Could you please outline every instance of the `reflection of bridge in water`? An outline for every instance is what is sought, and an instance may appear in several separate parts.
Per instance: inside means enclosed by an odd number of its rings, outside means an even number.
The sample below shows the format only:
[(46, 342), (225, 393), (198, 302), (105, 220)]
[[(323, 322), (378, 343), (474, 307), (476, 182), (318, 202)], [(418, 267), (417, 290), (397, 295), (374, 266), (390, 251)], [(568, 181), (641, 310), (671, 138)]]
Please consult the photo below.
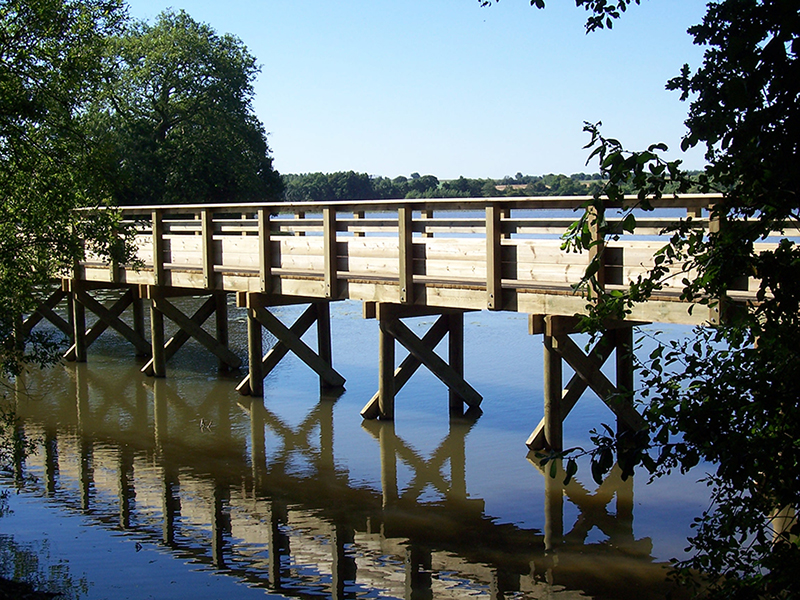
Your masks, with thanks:
[[(24, 467), (37, 476), (44, 492), (105, 528), (126, 531), (140, 541), (166, 546), (180, 559), (213, 566), (245, 583), (295, 597), (325, 594), (334, 598), (381, 595), (408, 598), (453, 598), (471, 595), (536, 598), (554, 595), (578, 597), (578, 590), (591, 595), (648, 598), (648, 588), (663, 595), (664, 567), (652, 561), (650, 539), (633, 539), (633, 486), (615, 471), (592, 495), (575, 480), (564, 488), (560, 478), (545, 477), (545, 531), (498, 523), (484, 511), (484, 501), (467, 496), (465, 442), (476, 420), (452, 418), (448, 434), (427, 458), (396, 433), (393, 422), (366, 422), (363, 426), (378, 446), (381, 462), (381, 489), (353, 480), (349, 471), (337, 462), (334, 450), (333, 411), (336, 399), (322, 399), (294, 426), (266, 406), (261, 398), (231, 398), (212, 389), (202, 397), (187, 397), (166, 380), (145, 380), (135, 371), (112, 382), (80, 364), (47, 372), (42, 390), (67, 383), (73, 392), (61, 401), (49, 393), (34, 401), (17, 398), (27, 434), (41, 438), (40, 450)], [(564, 523), (564, 501), (575, 504), (580, 514), (572, 526)], [(401, 463), (413, 473), (408, 486), (398, 486), (398, 467)], [(587, 533), (597, 526), (607, 539), (587, 544)], [(421, 503), (422, 490), (433, 490), (437, 499)], [(267, 437), (281, 441), (278, 447), (267, 449)], [(629, 590), (618, 590), (621, 576)]]

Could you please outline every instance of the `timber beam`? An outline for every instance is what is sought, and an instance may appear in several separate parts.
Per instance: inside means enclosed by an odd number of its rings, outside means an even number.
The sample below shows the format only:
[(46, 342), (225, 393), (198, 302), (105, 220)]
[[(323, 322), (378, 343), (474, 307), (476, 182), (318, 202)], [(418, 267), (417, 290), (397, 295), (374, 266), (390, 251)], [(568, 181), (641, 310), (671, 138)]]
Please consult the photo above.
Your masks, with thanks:
[[(288, 298), (276, 295), (257, 293), (238, 293), (236, 305), (247, 308), (248, 320), (248, 340), (249, 372), (236, 388), (240, 394), (259, 396), (263, 394), (263, 380), (288, 353), (292, 352), (319, 375), (321, 392), (343, 388), (346, 379), (332, 367), (332, 360), (329, 300), (306, 298)], [(267, 309), (270, 307), (309, 302), (308, 307), (289, 328)], [(315, 322), (317, 326), (318, 352), (311, 349), (301, 338)], [(268, 329), (278, 340), (267, 353), (262, 355), (262, 327)]]
[[(146, 375), (163, 378), (166, 374), (166, 363), (189, 339), (193, 338), (212, 353), (218, 357), (221, 370), (236, 369), (241, 365), (241, 359), (227, 347), (227, 305), (225, 292), (212, 292), (190, 318), (168, 300), (172, 297), (198, 296), (198, 290), (142, 285), (139, 290), (142, 296), (149, 299), (151, 303), (151, 339), (152, 357), (141, 370)], [(168, 341), (164, 342), (164, 320), (165, 316), (180, 328)], [(216, 320), (216, 338), (204, 330), (202, 326), (213, 313)]]
[[(562, 432), (564, 421), (588, 387), (616, 414), (618, 431), (627, 430), (638, 431), (646, 428), (647, 424), (633, 406), (632, 327), (640, 323), (615, 322), (586, 355), (571, 338), (570, 334), (576, 331), (577, 318), (548, 316), (541, 320), (544, 337), (544, 383), (545, 407), (544, 416), (525, 444), (532, 450), (563, 450)], [(601, 370), (613, 351), (616, 353), (616, 371), (617, 385), (612, 384)], [(575, 373), (566, 386), (562, 387), (562, 362), (567, 363)], [(538, 332), (538, 319), (532, 318), (529, 330), (533, 333)]]
[[(481, 395), (464, 380), (463, 373), (463, 316), (464, 310), (409, 306), (381, 303), (374, 306), (370, 303), (365, 303), (364, 314), (367, 318), (377, 316), (379, 323), (379, 390), (362, 409), (361, 414), (364, 419), (379, 419), (391, 420), (394, 416), (394, 399), (397, 393), (407, 382), (420, 366), (424, 365), (448, 387), (450, 413), (454, 416), (463, 415), (465, 402), (471, 409), (478, 409), (482, 399)], [(437, 321), (420, 340), (400, 319), (418, 316), (438, 316)], [(434, 351), (446, 334), (449, 340), (449, 364)], [(409, 354), (395, 371), (395, 340), (405, 347)]]
[[(141, 301), (135, 286), (126, 286), (121, 297), (108, 308), (89, 293), (90, 290), (105, 289), (120, 289), (120, 286), (100, 286), (82, 281), (65, 279), (62, 283), (62, 289), (71, 294), (73, 314), (72, 313), (74, 342), (64, 355), (65, 359), (69, 361), (86, 362), (86, 352), (89, 346), (109, 327), (115, 330), (135, 347), (138, 356), (150, 355), (150, 345), (144, 336), (144, 327), (141, 310), (138, 310), (138, 305)], [(133, 328), (124, 321), (120, 317), (129, 306), (133, 306), (134, 318)], [(87, 309), (99, 318), (88, 330), (85, 323), (85, 313)]]

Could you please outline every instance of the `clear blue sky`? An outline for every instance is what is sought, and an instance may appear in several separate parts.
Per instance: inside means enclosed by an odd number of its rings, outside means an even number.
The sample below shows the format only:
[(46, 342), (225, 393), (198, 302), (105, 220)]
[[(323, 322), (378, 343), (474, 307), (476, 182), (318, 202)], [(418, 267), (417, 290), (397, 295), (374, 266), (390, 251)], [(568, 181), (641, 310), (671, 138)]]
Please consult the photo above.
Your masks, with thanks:
[[(184, 9), (196, 20), (210, 24), (218, 33), (231, 33), (241, 39), (263, 68), (256, 84), (255, 110), (268, 132), (276, 168), (283, 173), (351, 170), (390, 177), (418, 172), (448, 179), (460, 176), (501, 178), (506, 175), (587, 172), (598, 171), (595, 163), (586, 166), (588, 136), (582, 132), (583, 121), (602, 121), (604, 134), (620, 139), (628, 148), (640, 149), (654, 142), (666, 142), (677, 157), (688, 105), (663, 87), (685, 62), (698, 67), (703, 50), (693, 45), (685, 29), (701, 20), (706, 0), (642, 0), (609, 30), (585, 34), (585, 11), (574, 6), (573, 0), (548, 0), (545, 11), (531, 7), (528, 0), (505, 0), (485, 9), (475, 0), (225, 0), (128, 0), (131, 16), (152, 21), (164, 8)], [(702, 152), (693, 152), (683, 157), (688, 168), (702, 167)]]

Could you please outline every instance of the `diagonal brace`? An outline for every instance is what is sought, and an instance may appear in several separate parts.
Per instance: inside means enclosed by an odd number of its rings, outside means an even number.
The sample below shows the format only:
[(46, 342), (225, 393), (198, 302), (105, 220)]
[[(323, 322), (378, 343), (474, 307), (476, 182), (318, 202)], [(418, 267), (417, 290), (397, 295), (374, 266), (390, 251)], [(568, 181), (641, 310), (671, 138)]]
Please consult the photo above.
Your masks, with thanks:
[[(165, 361), (170, 359), (191, 337), (189, 333), (180, 327), (164, 346)], [(200, 327), (215, 311), (215, 301), (213, 296), (207, 299), (197, 310), (190, 319)], [(154, 376), (154, 359), (151, 358), (140, 371), (149, 376)]]
[[(401, 389), (409, 380), (422, 364), (415, 354), (409, 354), (395, 371), (394, 376), (394, 387), (395, 393)], [(439, 318), (423, 337), (422, 342), (426, 347), (435, 348), (441, 341), (448, 332), (447, 314), (439, 317)], [(376, 392), (369, 402), (365, 405), (360, 414), (365, 419), (374, 419), (380, 417), (380, 408), (379, 404), (380, 392)]]
[(26, 336), (30, 334), (34, 327), (44, 318), (49, 321), (68, 336), (72, 336), (72, 328), (64, 319), (53, 310), (67, 294), (62, 290), (59, 289), (55, 291), (23, 322), (23, 332)]
[[(262, 358), (262, 377), (266, 377), (291, 350), (283, 340), (279, 339)], [(301, 338), (316, 320), (317, 316), (315, 305), (311, 304), (288, 330), (292, 334), (297, 338)], [(243, 395), (249, 395), (252, 390), (250, 383), (250, 373), (237, 385), (236, 390)]]
[(481, 395), (473, 388), (448, 364), (419, 338), (405, 325), (398, 319), (388, 319), (384, 322), (388, 332), (450, 389), (454, 391), (471, 407), (478, 407), (482, 400)]
[[(562, 422), (567, 417), (589, 385), (580, 374), (575, 373), (567, 384), (563, 392), (560, 417)], [(611, 333), (606, 332), (602, 338), (597, 342), (588, 355), (587, 359), (594, 369), (599, 371), (614, 350), (614, 346), (610, 341)], [(545, 420), (543, 417), (526, 442), (527, 446), (534, 451), (545, 447)]]
[(311, 368), (328, 384), (334, 387), (343, 387), (345, 380), (332, 366), (328, 364), (283, 323), (262, 306), (257, 305), (250, 308), (257, 320), (280, 340), (286, 347)]
[(618, 390), (594, 364), (567, 335), (554, 336), (555, 340), (554, 347), (558, 353), (575, 371), (613, 412), (622, 421), (635, 432), (647, 428), (647, 424), (642, 416), (628, 403), (621, 401)]
[[(141, 352), (150, 354), (150, 344), (139, 334), (119, 318), (126, 308), (134, 302), (134, 291), (130, 288), (109, 309), (93, 298), (84, 290), (79, 289), (74, 291), (76, 301), (83, 305), (97, 316), (99, 320), (86, 331), (85, 338), (86, 348), (95, 341), (109, 326), (113, 328), (129, 341)], [(74, 343), (67, 351), (63, 357), (70, 362), (76, 359), (76, 346)]]
[[(175, 323), (182, 330), (193, 338), (227, 364), (234, 368), (238, 368), (241, 364), (241, 359), (224, 345), (219, 342), (210, 334), (205, 331), (197, 322), (185, 315), (173, 305), (165, 298), (152, 298), (153, 307)], [(212, 296), (209, 300), (214, 305), (214, 299)]]

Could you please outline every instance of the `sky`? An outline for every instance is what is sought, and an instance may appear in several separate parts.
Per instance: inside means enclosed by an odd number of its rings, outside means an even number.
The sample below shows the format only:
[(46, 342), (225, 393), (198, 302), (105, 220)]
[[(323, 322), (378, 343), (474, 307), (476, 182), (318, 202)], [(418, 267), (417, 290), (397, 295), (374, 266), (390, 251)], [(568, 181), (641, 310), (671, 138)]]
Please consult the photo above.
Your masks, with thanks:
[(571, 0), (548, 0), (545, 11), (530, 6), (529, 0), (503, 0), (485, 9), (475, 0), (128, 0), (130, 16), (151, 22), (165, 9), (183, 10), (221, 33), (236, 35), (262, 67), (255, 87), (254, 111), (266, 128), (275, 166), (281, 173), (354, 171), (389, 177), (414, 173), (437, 175), (438, 179), (501, 177), (517, 174), (598, 172), (596, 161), (587, 165), (589, 136), (582, 131), (584, 122), (603, 122), (602, 132), (634, 150), (662, 141), (670, 147), (670, 158), (682, 158), (687, 168), (703, 167), (702, 151), (679, 152), (689, 105), (664, 87), (667, 80), (679, 74), (682, 64), (700, 67), (703, 49), (694, 45), (686, 29), (702, 20), (706, 0), (643, 0), (607, 30), (585, 34), (586, 12)]

